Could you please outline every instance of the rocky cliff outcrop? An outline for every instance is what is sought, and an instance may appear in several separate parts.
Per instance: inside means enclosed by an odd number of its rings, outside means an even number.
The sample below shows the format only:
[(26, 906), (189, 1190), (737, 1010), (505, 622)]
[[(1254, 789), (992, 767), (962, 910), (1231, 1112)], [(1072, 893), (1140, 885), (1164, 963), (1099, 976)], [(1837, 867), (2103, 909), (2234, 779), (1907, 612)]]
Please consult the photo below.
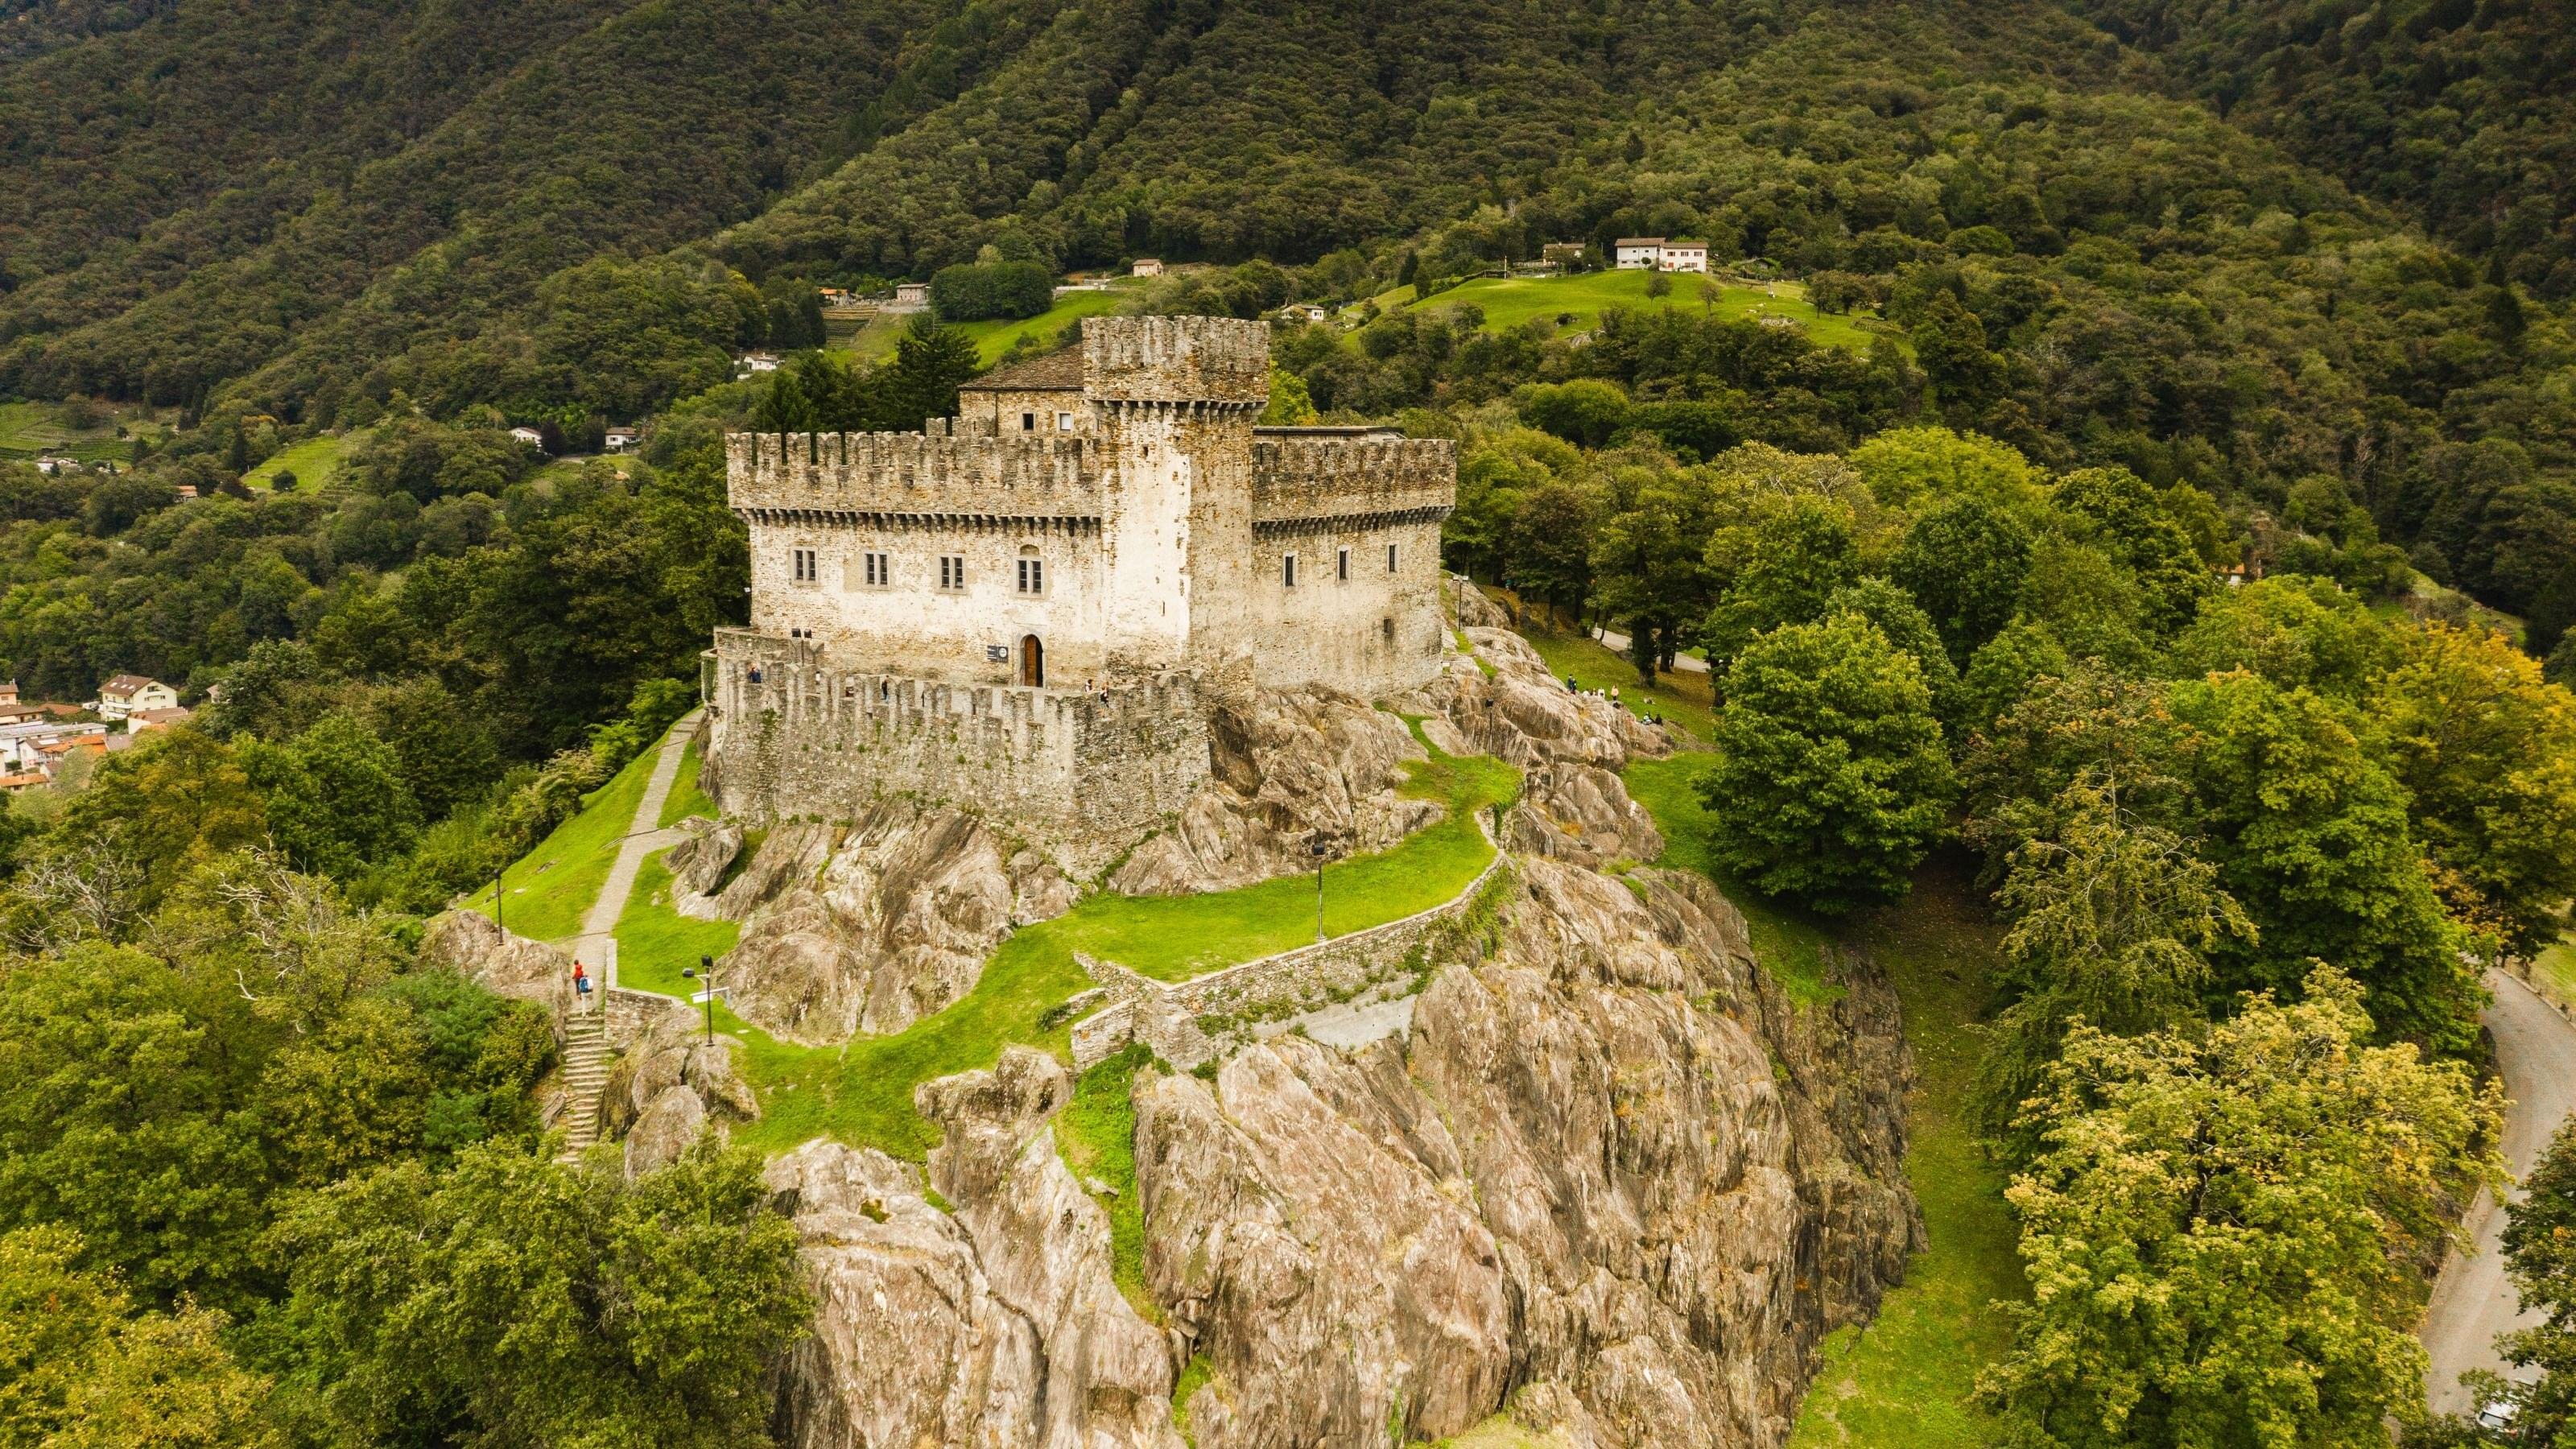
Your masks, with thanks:
[(1048, 1121), (1067, 1101), (1071, 1080), (1052, 1057), (1015, 1047), (995, 1067), (923, 1086), (921, 1107), (948, 1131), (928, 1173), (954, 1213), (930, 1206), (919, 1171), (876, 1152), (817, 1141), (770, 1165), (767, 1180), (799, 1228), (808, 1282), (818, 1301), (816, 1328), (783, 1365), (774, 1431), (789, 1449), (930, 1445), (1078, 1446), (1082, 1449), (1182, 1449), (1169, 1412), (1174, 1373), (1164, 1337), (1125, 1300), (1112, 1279), (1109, 1222), (1056, 1154)]
[(735, 1069), (730, 1040), (702, 1037), (696, 1013), (675, 1002), (672, 1009), (651, 1017), (609, 1071), (598, 1105), (602, 1137), (623, 1140), (624, 1168), (630, 1178), (669, 1165), (711, 1131), (722, 1137), (734, 1122), (756, 1120), (763, 1114), (756, 1094)]
[[(820, 1142), (773, 1164), (771, 1182), (799, 1226), (819, 1303), (817, 1330), (781, 1369), (778, 1430), (795, 1449), (927, 1444), (1173, 1446), (1181, 1423), (1198, 1449), (1383, 1444), (1458, 1434), (1505, 1411), (1552, 1444), (1777, 1449), (1826, 1331), (1870, 1313), (1921, 1234), (1901, 1173), (1902, 1101), (1910, 1076), (1891, 993), (1862, 960), (1828, 960), (1841, 992), (1827, 1003), (1795, 1003), (1756, 962), (1743, 918), (1705, 878), (1626, 864), (1660, 854), (1661, 842), (1614, 772), (1630, 758), (1669, 748), (1660, 732), (1550, 681), (1535, 655), (1509, 635), (1477, 639), (1492, 674), (1463, 658), (1417, 698), (1429, 734), (1520, 763), (1529, 787), (1503, 838), (1520, 858), (1509, 888), (1440, 940), (1403, 1033), (1345, 1051), (1291, 1033), (1240, 1047), (1207, 1076), (1133, 1067), (1134, 1182), (1079, 1183), (1058, 1154), (1049, 1121), (1071, 1098), (1065, 1069), (1039, 1052), (1012, 1047), (995, 1068), (924, 1084), (916, 1101), (945, 1134), (927, 1172)], [(1266, 759), (1347, 760), (1353, 745), (1284, 739), (1243, 752), (1255, 774), (1224, 785), (1240, 803), (1277, 799), (1258, 772)], [(1138, 1302), (1116, 1286), (1109, 1207), (1141, 1214)], [(1306, 788), (1355, 809), (1367, 777), (1339, 774)], [(1241, 858), (1219, 851), (1172, 870)]]
[(573, 1006), (572, 959), (558, 948), (515, 935), (474, 910), (455, 909), (436, 916), (425, 924), (420, 950), (422, 963), (457, 971), (502, 996), (530, 1001), (546, 1008), (559, 1023)]
[(739, 943), (727, 962), (730, 1003), (745, 1019), (787, 1040), (820, 1044), (897, 1031), (955, 1001), (972, 987), (987, 956), (1014, 925), (1059, 915), (1073, 904), (1075, 889), (1052, 864), (1033, 852), (1015, 849), (976, 817), (959, 810), (890, 797), (846, 827), (792, 821), (771, 829), (751, 858), (713, 899), (707, 913), (745, 921)]
[(1328, 859), (1381, 850), (1441, 815), (1439, 804), (1399, 796), (1404, 761), (1428, 758), (1401, 718), (1334, 689), (1315, 687), (1261, 693), (1247, 705), (1220, 707), (1210, 722), (1212, 781), (1193, 796), (1172, 827), (1139, 845), (1107, 883), (1125, 894), (1178, 894), (1233, 888), (1310, 867), (1310, 846), (1321, 843)]
[(1919, 1231), (1897, 1170), (1904, 1068), (1884, 990), (1862, 977), (1836, 1006), (1793, 1009), (1753, 966), (1740, 918), (1703, 880), (1645, 872), (1638, 890), (1591, 872), (1530, 861), (1490, 958), (1442, 971), (1416, 1005), (1408, 1046), (1384, 1043), (1350, 1055), (1287, 1037), (1243, 1051), (1208, 1084), (1181, 1075), (1146, 1078), (1135, 1098), (1148, 1279), (1188, 1353), (1207, 1355), (1215, 1374), (1187, 1408), (1199, 1445), (1366, 1442), (1397, 1418), (1414, 1437), (1454, 1435), (1495, 1411), (1508, 1389), (1541, 1386), (1540, 1401), (1580, 1407), (1586, 1442), (1766, 1446), (1782, 1442), (1815, 1344), (1830, 1327), (1870, 1311)]

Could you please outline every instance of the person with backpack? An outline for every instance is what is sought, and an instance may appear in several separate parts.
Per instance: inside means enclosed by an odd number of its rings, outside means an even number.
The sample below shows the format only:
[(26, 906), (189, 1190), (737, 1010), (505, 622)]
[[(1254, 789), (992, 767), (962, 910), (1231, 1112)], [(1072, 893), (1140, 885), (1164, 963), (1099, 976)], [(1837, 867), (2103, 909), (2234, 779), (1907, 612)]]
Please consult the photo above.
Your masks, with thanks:
[(587, 998), (591, 991), (591, 983), (582, 964), (576, 961), (573, 973), (573, 982), (578, 1002), (587, 1010)]

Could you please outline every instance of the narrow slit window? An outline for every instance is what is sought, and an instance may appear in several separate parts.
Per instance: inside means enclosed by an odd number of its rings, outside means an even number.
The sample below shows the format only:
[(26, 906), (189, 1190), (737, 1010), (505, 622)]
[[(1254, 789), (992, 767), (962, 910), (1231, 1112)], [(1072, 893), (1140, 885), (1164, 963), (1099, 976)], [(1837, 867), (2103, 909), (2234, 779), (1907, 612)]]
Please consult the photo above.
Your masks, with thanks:
[(1386, 566), (1388, 572), (1393, 573), (1397, 571), (1397, 545), (1391, 543), (1386, 546)]
[(1338, 581), (1347, 581), (1350, 576), (1350, 564), (1351, 550), (1346, 547), (1337, 550), (1336, 563), (1336, 576)]
[(1282, 555), (1282, 575), (1283, 587), (1294, 588), (1297, 582), (1297, 558), (1294, 553)]

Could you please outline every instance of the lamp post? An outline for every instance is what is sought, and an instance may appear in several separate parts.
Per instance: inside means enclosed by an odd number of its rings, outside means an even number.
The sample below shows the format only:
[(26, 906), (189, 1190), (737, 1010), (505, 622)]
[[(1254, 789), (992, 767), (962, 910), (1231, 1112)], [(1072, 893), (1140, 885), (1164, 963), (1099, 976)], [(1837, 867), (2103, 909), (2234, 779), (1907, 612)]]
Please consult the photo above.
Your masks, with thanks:
[(1327, 851), (1326, 845), (1320, 841), (1310, 842), (1310, 853), (1315, 862), (1317, 882), (1317, 943), (1322, 944), (1327, 939), (1324, 922), (1324, 864)]
[(496, 873), (494, 895), (495, 910), (494, 915), (496, 926), (506, 932), (506, 922), (504, 918), (504, 891), (503, 884), (505, 871)]
[(712, 956), (702, 955), (700, 966), (696, 968), (683, 968), (682, 975), (685, 979), (702, 979), (704, 984), (703, 994), (706, 1007), (706, 1041), (712, 1044), (712, 1014), (715, 995), (715, 986)]

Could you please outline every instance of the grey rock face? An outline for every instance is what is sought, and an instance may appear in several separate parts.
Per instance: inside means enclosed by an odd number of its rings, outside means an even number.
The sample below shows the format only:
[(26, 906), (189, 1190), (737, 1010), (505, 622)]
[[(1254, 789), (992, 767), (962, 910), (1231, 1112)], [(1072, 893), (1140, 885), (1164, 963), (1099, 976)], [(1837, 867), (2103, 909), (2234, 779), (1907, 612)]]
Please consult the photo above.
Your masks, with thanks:
[(502, 996), (531, 1001), (546, 1008), (559, 1024), (573, 1005), (572, 958), (552, 947), (508, 932), (488, 918), (471, 910), (451, 910), (431, 919), (425, 927), (420, 950), (422, 962), (457, 971)]
[(1664, 733), (1607, 701), (1569, 692), (1523, 639), (1503, 629), (1471, 628), (1465, 631), (1481, 659), (1496, 672), (1489, 677), (1468, 659), (1458, 659), (1424, 691), (1474, 751), (1494, 755), (1526, 770), (1552, 763), (1583, 763), (1616, 772), (1634, 757), (1658, 758), (1670, 753), (1671, 743)]
[(1404, 762), (1428, 757), (1399, 717), (1335, 690), (1313, 687), (1290, 691), (1262, 691), (1249, 707), (1219, 710), (1211, 726), (1213, 777), (1186, 805), (1175, 827), (1142, 843), (1107, 883), (1124, 894), (1178, 894), (1232, 888), (1308, 868), (1310, 843), (1324, 843), (1330, 859), (1386, 848), (1441, 815), (1437, 803), (1400, 797)]
[(1665, 843), (1647, 811), (1628, 796), (1618, 776), (1598, 766), (1568, 763), (1544, 765), (1526, 774), (1520, 807), (1508, 816), (1506, 847), (1517, 853), (1539, 855), (1596, 870), (1617, 861), (1648, 862), (1661, 856)]
[(1056, 1156), (1048, 1123), (1070, 1094), (1071, 1080), (1050, 1057), (1013, 1047), (995, 1068), (924, 1085), (921, 1106), (948, 1130), (929, 1171), (956, 1215), (929, 1207), (915, 1171), (880, 1154), (817, 1141), (770, 1165), (767, 1180), (799, 1227), (808, 1279), (819, 1301), (815, 1335), (797, 1346), (782, 1369), (775, 1429), (791, 1449), (848, 1449), (885, 1445), (1063, 1446), (1067, 1449), (1182, 1449), (1169, 1412), (1172, 1372), (1163, 1337), (1128, 1304), (1112, 1281), (1108, 1220)]
[(679, 913), (706, 918), (713, 915), (717, 907), (713, 895), (724, 874), (741, 851), (744, 838), (743, 826), (734, 821), (713, 821), (694, 816), (682, 824), (689, 836), (666, 851), (662, 859), (672, 875), (672, 898)]
[[(1343, 1050), (1290, 1033), (1241, 1048), (1207, 1080), (1145, 1067), (1134, 1073), (1136, 1206), (1143, 1213), (1143, 1312), (1115, 1286), (1106, 1192), (1087, 1189), (1058, 1156), (1049, 1122), (1071, 1096), (1070, 1077), (1050, 1056), (1014, 1046), (995, 1067), (924, 1084), (916, 1104), (945, 1134), (928, 1174), (956, 1216), (929, 1209), (909, 1167), (816, 1143), (771, 1168), (796, 1216), (822, 1312), (781, 1375), (781, 1439), (802, 1449), (898, 1445), (1175, 1445), (1172, 1387), (1193, 1362), (1205, 1369), (1182, 1410), (1199, 1449), (1378, 1444), (1459, 1434), (1503, 1410), (1546, 1444), (1778, 1449), (1826, 1332), (1871, 1313), (1922, 1232), (1901, 1172), (1903, 1095), (1911, 1078), (1893, 996), (1862, 961), (1832, 961), (1843, 994), (1823, 1003), (1795, 1003), (1754, 961), (1744, 919), (1704, 877), (1647, 868), (1614, 879), (1596, 867), (1658, 855), (1662, 844), (1614, 771), (1666, 743), (1631, 717), (1563, 691), (1517, 638), (1478, 636), (1494, 676), (1461, 659), (1422, 694), (1432, 733), (1521, 764), (1530, 788), (1506, 835), (1519, 872), (1491, 927), (1450, 942), (1401, 1034)], [(1347, 734), (1303, 743), (1246, 724), (1201, 838), (1184, 831), (1151, 868), (1154, 884), (1196, 888), (1307, 832), (1368, 815), (1370, 769), (1398, 769), (1397, 738), (1324, 700)], [(1299, 785), (1274, 789), (1266, 770), (1295, 768)], [(1027, 892), (994, 887), (995, 912)]]
[(889, 798), (842, 831), (802, 821), (777, 827), (718, 900), (726, 913), (745, 919), (745, 929), (727, 965), (732, 1006), (746, 1019), (788, 1040), (825, 1043), (897, 1031), (959, 999), (974, 985), (984, 960), (1013, 925), (1062, 913), (1071, 904), (1072, 888), (1051, 864), (1025, 850), (1006, 858), (1005, 842), (971, 814)]

